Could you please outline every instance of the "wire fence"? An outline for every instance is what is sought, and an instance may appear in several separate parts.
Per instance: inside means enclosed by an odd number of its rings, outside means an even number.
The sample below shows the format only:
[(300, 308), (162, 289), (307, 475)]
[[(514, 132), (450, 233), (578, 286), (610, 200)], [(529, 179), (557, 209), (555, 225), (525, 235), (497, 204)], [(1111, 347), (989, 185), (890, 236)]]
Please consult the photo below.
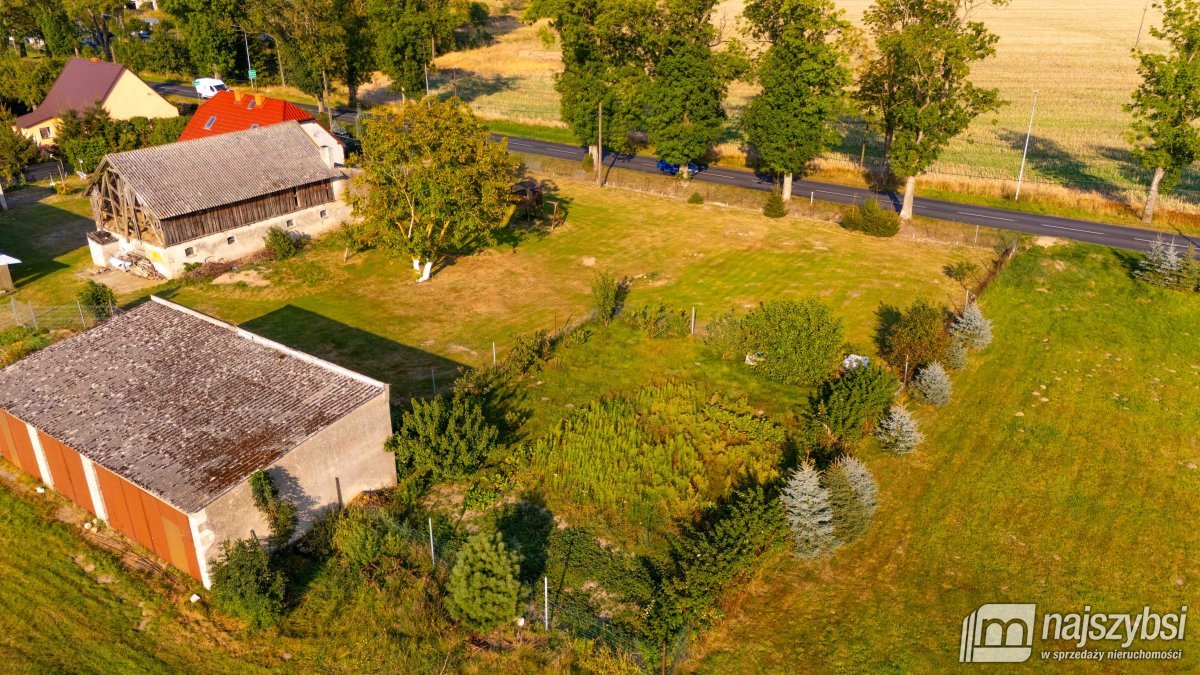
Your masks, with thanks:
[(78, 303), (62, 305), (35, 305), (30, 302), (19, 302), (15, 297), (9, 299), (8, 307), (0, 311), (0, 329), (23, 326), (38, 330), (86, 330), (121, 312), (115, 305), (95, 306)]

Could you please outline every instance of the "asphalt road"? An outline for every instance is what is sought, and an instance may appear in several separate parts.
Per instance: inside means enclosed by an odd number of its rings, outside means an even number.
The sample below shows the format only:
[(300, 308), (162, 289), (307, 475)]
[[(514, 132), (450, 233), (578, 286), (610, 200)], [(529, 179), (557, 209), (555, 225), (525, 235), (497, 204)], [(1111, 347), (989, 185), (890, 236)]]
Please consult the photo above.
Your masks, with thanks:
[[(1190, 243), (1200, 244), (1200, 239), (1179, 234), (1171, 235), (1145, 229), (1051, 216), (917, 197), (914, 203), (914, 214), (935, 219), (1066, 239), (1130, 250), (1143, 251), (1160, 236), (1182, 249)], [(900, 195), (876, 193), (867, 189), (798, 179), (793, 186), (793, 199), (809, 198), (839, 204), (859, 203), (868, 198), (877, 198), (884, 207), (899, 210)], [(773, 188), (770, 179), (749, 171), (722, 167), (711, 167), (694, 176), (694, 180), (765, 191)], [(587, 151), (582, 147), (497, 134), (496, 138), (506, 138), (510, 149), (516, 152), (581, 161)], [(658, 173), (655, 157), (606, 152), (605, 165), (649, 173)], [(196, 98), (195, 90), (189, 86), (154, 84), (154, 88), (161, 93)], [(343, 125), (352, 126), (356, 121), (356, 112), (347, 110), (335, 110), (334, 119)], [(315, 106), (297, 104), (315, 113)]]

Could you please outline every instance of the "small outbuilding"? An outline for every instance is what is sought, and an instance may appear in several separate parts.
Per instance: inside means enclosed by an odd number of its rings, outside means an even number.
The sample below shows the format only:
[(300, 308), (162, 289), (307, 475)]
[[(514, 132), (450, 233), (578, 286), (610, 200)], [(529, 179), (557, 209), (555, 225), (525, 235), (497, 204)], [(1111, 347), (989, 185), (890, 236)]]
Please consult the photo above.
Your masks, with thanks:
[(22, 261), (11, 256), (0, 254), (0, 293), (9, 293), (15, 291), (15, 286), (9, 268), (10, 265), (18, 264)]
[(52, 345), (0, 371), (0, 455), (172, 565), (209, 585), (209, 570), (223, 541), (267, 536), (269, 526), (254, 504), (248, 479), (257, 471), (268, 471), (285, 499), (297, 506), (302, 534), (331, 507), (350, 501), (361, 492), (391, 487), (396, 483), (395, 459), (384, 445), (392, 430), (387, 385), (173, 303), (155, 298), (94, 328)]
[(264, 239), (270, 227), (284, 228), (295, 236), (318, 236), (335, 228), (351, 216), (349, 207), (340, 199), (349, 178), (327, 161), (318, 145), (294, 120), (270, 126), (106, 155), (92, 175), (86, 193), (91, 199), (97, 230), (109, 232), (111, 240), (88, 239), (93, 261), (127, 269), (144, 260), (166, 279), (180, 276), (189, 264), (237, 260), (264, 249)]

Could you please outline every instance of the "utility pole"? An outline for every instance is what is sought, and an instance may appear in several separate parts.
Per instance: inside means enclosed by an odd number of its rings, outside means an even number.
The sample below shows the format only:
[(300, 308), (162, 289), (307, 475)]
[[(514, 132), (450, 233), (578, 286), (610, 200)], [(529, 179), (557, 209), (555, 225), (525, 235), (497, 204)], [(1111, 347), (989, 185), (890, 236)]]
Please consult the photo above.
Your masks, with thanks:
[(1151, 0), (1148, 0), (1144, 8), (1135, 44), (1134, 49), (1137, 50), (1140, 45), (1140, 40), (1144, 27), (1146, 17), (1151, 4)]
[(248, 45), (248, 32), (244, 27), (235, 24), (234, 27), (243, 32), (245, 54), (247, 62), (248, 76), (252, 85), (252, 89), (256, 90), (256, 72), (253, 68)]
[(1033, 100), (1022, 160), (1018, 178), (1014, 201), (1019, 201), (1023, 179), (1031, 138), (1032, 130), (1036, 108), (1038, 93), (1035, 89), (1033, 93)]
[(595, 179), (597, 186), (603, 186), (603, 138), (602, 134), (603, 104), (602, 98), (598, 104), (598, 122), (597, 151), (596, 174)]
[(425, 83), (426, 97), (430, 96), (430, 89), (429, 78), (428, 63), (424, 63), (424, 75)]

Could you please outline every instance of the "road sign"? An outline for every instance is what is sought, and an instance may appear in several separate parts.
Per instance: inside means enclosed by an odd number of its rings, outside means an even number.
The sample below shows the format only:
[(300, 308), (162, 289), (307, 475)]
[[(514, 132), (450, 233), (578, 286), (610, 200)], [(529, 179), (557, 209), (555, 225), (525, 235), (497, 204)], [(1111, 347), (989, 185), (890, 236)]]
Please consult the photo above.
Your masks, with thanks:
[(256, 79), (256, 70), (252, 69), (248, 71), (248, 75), (251, 80)]

